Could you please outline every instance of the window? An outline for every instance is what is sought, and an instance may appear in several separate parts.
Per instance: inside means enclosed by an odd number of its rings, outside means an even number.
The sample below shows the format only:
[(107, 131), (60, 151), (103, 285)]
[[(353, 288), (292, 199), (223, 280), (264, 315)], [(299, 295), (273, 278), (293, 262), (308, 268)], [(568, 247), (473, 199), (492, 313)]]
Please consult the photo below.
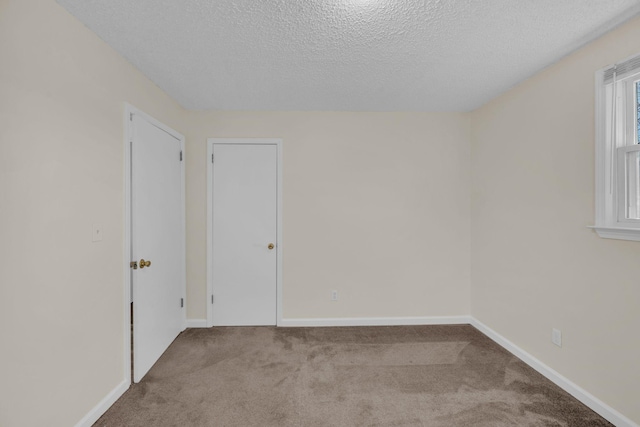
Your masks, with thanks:
[(596, 225), (593, 227), (601, 237), (640, 241), (640, 55), (605, 68), (596, 73)]

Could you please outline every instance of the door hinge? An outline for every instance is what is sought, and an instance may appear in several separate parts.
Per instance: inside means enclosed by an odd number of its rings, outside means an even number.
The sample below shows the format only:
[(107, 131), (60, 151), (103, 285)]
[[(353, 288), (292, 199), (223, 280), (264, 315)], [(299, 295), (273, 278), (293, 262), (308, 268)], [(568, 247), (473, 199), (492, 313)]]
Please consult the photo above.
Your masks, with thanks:
[(214, 296), (212, 293), (211, 298), (211, 304), (215, 303), (214, 302)]
[(183, 308), (184, 306), (184, 298), (181, 298), (180, 307)]
[(183, 161), (183, 153), (184, 152), (180, 151), (180, 161)]
[(211, 162), (214, 163), (214, 154), (212, 154), (211, 158)]
[(130, 121), (133, 121), (133, 113), (130, 113)]

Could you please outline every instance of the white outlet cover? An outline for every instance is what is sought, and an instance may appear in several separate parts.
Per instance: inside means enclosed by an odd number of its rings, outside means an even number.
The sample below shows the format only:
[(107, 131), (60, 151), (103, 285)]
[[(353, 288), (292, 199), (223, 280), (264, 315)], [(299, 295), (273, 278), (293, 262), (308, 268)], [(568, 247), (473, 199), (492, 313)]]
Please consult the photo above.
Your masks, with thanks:
[(102, 241), (103, 239), (103, 233), (101, 224), (93, 224), (92, 229), (92, 241), (95, 242)]
[(331, 290), (331, 300), (333, 301), (337, 301), (338, 299), (338, 292), (337, 290), (333, 290), (332, 292)]
[(552, 331), (552, 338), (551, 336), (552, 343), (560, 347), (562, 346), (562, 335), (560, 330), (553, 328)]

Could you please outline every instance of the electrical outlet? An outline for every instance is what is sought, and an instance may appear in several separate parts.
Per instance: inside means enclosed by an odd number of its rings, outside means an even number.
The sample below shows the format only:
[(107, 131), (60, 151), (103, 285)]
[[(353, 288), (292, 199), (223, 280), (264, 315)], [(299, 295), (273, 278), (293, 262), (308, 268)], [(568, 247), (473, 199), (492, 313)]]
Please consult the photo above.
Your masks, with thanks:
[(551, 339), (552, 343), (560, 347), (562, 346), (562, 335), (560, 330), (553, 328), (552, 330), (552, 334)]
[(332, 290), (331, 293), (331, 301), (337, 301), (338, 299), (338, 291), (336, 290)]

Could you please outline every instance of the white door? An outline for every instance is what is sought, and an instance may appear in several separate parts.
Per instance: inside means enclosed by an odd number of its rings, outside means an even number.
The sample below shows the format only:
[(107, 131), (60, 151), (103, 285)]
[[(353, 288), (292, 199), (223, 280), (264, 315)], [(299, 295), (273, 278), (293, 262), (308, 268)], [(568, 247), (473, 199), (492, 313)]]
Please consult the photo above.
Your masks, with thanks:
[(138, 382), (146, 373), (183, 329), (184, 243), (182, 162), (181, 157), (182, 141), (138, 114), (132, 114), (133, 127), (131, 149), (131, 215), (132, 257), (137, 263), (137, 268), (132, 268), (134, 381)]
[(212, 203), (212, 239), (213, 315), (213, 326), (275, 325), (277, 312), (277, 249), (277, 145), (237, 144), (213, 144)]

